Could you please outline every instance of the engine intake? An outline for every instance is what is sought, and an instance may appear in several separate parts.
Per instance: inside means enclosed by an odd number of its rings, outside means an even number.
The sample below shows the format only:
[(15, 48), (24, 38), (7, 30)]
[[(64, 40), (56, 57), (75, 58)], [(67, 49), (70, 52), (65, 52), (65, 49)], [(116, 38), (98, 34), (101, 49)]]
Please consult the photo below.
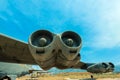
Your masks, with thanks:
[(113, 72), (115, 67), (113, 63), (109, 62), (106, 64), (108, 65), (107, 70), (107, 72)]
[(40, 30), (35, 32), (30, 36), (30, 39), (29, 40), (32, 45), (38, 47), (44, 47), (49, 45), (53, 40), (53, 34), (51, 32), (44, 30)]
[(57, 44), (58, 44), (60, 51), (61, 49), (61, 54), (63, 54), (66, 58), (68, 60), (74, 60), (77, 56), (79, 53), (82, 43), (81, 37), (76, 33), (71, 31), (67, 31), (59, 35), (58, 36), (58, 40)]
[(46, 70), (54, 66), (55, 62), (55, 56), (54, 58), (55, 54), (55, 44), (54, 46), (55, 42), (55, 34), (52, 33), (46, 30), (39, 30), (31, 34), (30, 38), (29, 36), (29, 41), (28, 46), (29, 44), (29, 49), (32, 55), (36, 61), (42, 68)]
[(81, 39), (79, 35), (76, 33), (71, 31), (67, 31), (65, 32), (61, 35), (61, 39), (63, 40), (61, 40), (66, 46), (71, 47), (79, 47), (81, 43)]
[(115, 67), (113, 63), (109, 62), (109, 65), (112, 67), (110, 68), (114, 68)]

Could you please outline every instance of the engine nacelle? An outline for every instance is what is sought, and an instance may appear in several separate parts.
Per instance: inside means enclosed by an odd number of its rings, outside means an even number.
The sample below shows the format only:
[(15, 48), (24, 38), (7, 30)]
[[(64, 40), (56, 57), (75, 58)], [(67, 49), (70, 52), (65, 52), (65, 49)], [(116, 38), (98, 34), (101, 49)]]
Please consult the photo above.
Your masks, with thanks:
[(108, 65), (105, 63), (97, 63), (99, 64), (94, 64), (88, 67), (87, 70), (88, 72), (95, 73), (105, 73), (107, 70)]
[(108, 66), (106, 72), (113, 72), (115, 67), (113, 63), (109, 62), (107, 64)]
[(88, 67), (87, 70), (88, 72), (97, 73), (102, 73), (113, 72), (114, 71), (114, 67), (115, 67), (113, 63), (109, 62), (105, 63), (102, 63), (94, 64)]
[(57, 42), (57, 43), (59, 47), (59, 49), (64, 56), (66, 57), (66, 59), (70, 60), (74, 60), (79, 53), (82, 43), (81, 37), (76, 33), (71, 31), (67, 31), (57, 36), (58, 41)]
[(55, 62), (55, 44), (54, 46), (55, 42), (55, 34), (52, 33), (46, 30), (39, 30), (31, 34), (31, 36), (29, 38), (29, 42), (28, 46), (29, 44), (29, 49), (36, 62), (45, 70), (46, 70), (54, 66)]
[(82, 42), (81, 37), (76, 33), (71, 31), (67, 31), (59, 35), (57, 35), (57, 39), (56, 43), (58, 46), (58, 48), (57, 61), (56, 60), (57, 64), (56, 67), (60, 68), (60, 69), (69, 67), (73, 67), (72, 66), (77, 64), (80, 60), (80, 56), (79, 52), (82, 44), (81, 45)]

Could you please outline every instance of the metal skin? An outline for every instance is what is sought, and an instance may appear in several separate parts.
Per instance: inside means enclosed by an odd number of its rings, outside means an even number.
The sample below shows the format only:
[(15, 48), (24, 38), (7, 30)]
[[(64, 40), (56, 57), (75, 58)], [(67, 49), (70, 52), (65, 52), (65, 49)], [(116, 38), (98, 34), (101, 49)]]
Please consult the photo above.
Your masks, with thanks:
[(80, 52), (79, 54), (82, 44), (82, 40), (80, 36), (76, 33), (72, 31), (66, 31), (60, 34), (56, 34), (51, 32), (47, 30), (39, 30), (34, 32), (29, 36), (29, 38), (28, 43), (23, 42), (21, 41), (2, 34), (0, 34), (0, 62), (18, 63), (23, 64), (34, 64), (39, 65), (42, 69), (47, 70), (52, 69), (50, 68), (55, 67), (59, 69), (65, 69), (69, 68), (82, 69), (89, 71), (87, 72), (96, 73), (102, 73), (113, 72), (114, 70), (114, 64), (110, 62), (96, 63), (88, 63), (82, 62), (80, 61), (81, 57)]
[(86, 63), (80, 62), (80, 58), (81, 58), (80, 54), (79, 54), (81, 46), (82, 46), (82, 40), (80, 36), (76, 33), (72, 31), (68, 31), (64, 32), (61, 34), (56, 34), (49, 32), (51, 31), (43, 30), (39, 30), (31, 34), (30, 38), (29, 36), (29, 41), (28, 43), (29, 49), (32, 55), (37, 63), (38, 64), (45, 70), (47, 70), (53, 67), (56, 67), (60, 69), (73, 68), (84, 69), (88, 71), (88, 72), (95, 73), (101, 73), (112, 72), (114, 70), (114, 66), (113, 63), (102, 63), (94, 64), (96, 63), (89, 64), (91, 63)]
[(40, 30), (35, 32), (30, 36), (29, 41), (29, 48), (32, 55), (35, 59), (36, 62), (45, 70), (47, 70), (53, 67), (56, 67), (61, 69), (68, 68), (72, 66), (73, 66), (79, 62), (80, 58), (80, 56), (78, 56), (81, 46), (81, 41), (82, 43), (80, 36), (74, 32), (70, 31), (67, 31), (61, 34), (54, 34), (48, 31), (44, 30)]
[(102, 63), (94, 64), (88, 67), (87, 70), (88, 72), (95, 73), (103, 73), (112, 72), (114, 69), (114, 65), (113, 64), (109, 62), (110, 63)]

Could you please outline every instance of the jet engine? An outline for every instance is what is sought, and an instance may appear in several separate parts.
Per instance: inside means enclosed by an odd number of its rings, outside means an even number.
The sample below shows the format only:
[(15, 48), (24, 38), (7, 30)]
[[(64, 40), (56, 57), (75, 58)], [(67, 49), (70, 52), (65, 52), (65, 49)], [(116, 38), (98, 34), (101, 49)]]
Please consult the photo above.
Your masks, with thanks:
[(56, 42), (58, 46), (57, 62), (57, 67), (62, 69), (62, 66), (64, 69), (67, 65), (67, 67), (71, 67), (76, 64), (80, 61), (80, 54), (79, 53), (82, 43), (81, 37), (76, 33), (71, 31), (67, 31), (61, 34), (57, 35), (57, 42)]
[(102, 73), (113, 72), (114, 68), (114, 64), (110, 62), (106, 62), (108, 63), (101, 63), (95, 64), (88, 66), (87, 71), (93, 73)]
[(115, 67), (113, 63), (109, 62), (106, 64), (108, 65), (106, 73), (107, 72), (113, 72), (114, 71), (114, 67)]
[(46, 30), (39, 30), (31, 34), (31, 36), (29, 38), (29, 44), (28, 42), (29, 49), (31, 53), (35, 60), (41, 67), (42, 68), (45, 70), (47, 70), (54, 66), (55, 62), (55, 44), (54, 46), (55, 42), (55, 34), (52, 33)]

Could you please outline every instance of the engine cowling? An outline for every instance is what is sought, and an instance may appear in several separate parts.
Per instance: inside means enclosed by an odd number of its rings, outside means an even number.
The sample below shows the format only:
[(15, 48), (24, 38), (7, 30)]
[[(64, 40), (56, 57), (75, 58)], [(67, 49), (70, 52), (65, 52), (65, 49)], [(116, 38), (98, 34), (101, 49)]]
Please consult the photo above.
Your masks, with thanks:
[(76, 33), (71, 31), (67, 31), (59, 35), (58, 36), (58, 43), (57, 41), (60, 50), (61, 50), (63, 55), (69, 60), (72, 60), (76, 58), (76, 57), (79, 53), (82, 43), (81, 37)]
[(29, 41), (28, 46), (29, 44), (29, 49), (31, 53), (35, 60), (41, 67), (42, 68), (45, 70), (47, 70), (54, 66), (55, 62), (55, 44), (54, 46), (55, 42), (55, 34), (52, 33), (46, 30), (39, 30), (31, 34), (30, 38), (29, 36)]
[(80, 54), (79, 53), (82, 43), (81, 37), (76, 33), (71, 31), (67, 31), (59, 35), (57, 35), (57, 42), (56, 42), (58, 46), (57, 62), (57, 67), (62, 68), (62, 67), (59, 67), (63, 65), (63, 67), (68, 67), (69, 67), (76, 64), (80, 61)]
[(113, 72), (114, 71), (114, 67), (115, 67), (113, 63), (109, 62), (107, 64), (108, 66), (106, 72)]
[(94, 64), (90, 66), (88, 66), (87, 71), (93, 73), (102, 73), (113, 72), (114, 71), (114, 67), (115, 67), (113, 63), (109, 62), (105, 62), (107, 63), (102, 63)]

